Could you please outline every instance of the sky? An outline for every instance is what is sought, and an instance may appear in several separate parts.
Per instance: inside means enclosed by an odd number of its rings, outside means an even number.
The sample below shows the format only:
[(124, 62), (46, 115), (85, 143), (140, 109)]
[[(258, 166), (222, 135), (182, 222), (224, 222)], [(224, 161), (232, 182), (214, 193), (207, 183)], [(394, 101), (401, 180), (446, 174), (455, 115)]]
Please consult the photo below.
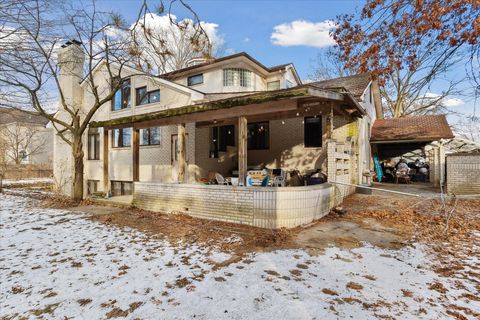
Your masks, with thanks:
[[(355, 0), (339, 0), (335, 1), (313, 0), (191, 0), (187, 1), (197, 13), (202, 21), (218, 24), (217, 33), (224, 40), (223, 50), (225, 55), (245, 51), (267, 66), (272, 66), (290, 62), (294, 63), (302, 79), (306, 80), (322, 44), (326, 46), (332, 43), (328, 36), (328, 26), (323, 22), (334, 19), (338, 14), (354, 11), (356, 7), (362, 7), (363, 1)], [(102, 0), (98, 3), (106, 9), (115, 9), (129, 22), (133, 22), (137, 15), (139, 6), (141, 1), (115, 0)], [(186, 17), (186, 10), (172, 10), (180, 19)], [(304, 42), (295, 44), (290, 41), (300, 38)], [(277, 35), (275, 42), (272, 38), (273, 33)], [(152, 5), (159, 3), (154, 1), (148, 1)], [(311, 45), (302, 45), (305, 43), (311, 43)], [(180, 4), (175, 8), (181, 8)], [(293, 26), (291, 22), (297, 22)]]
[[(302, 79), (307, 79), (314, 66), (318, 53), (333, 44), (328, 35), (332, 20), (339, 14), (359, 12), (365, 1), (361, 0), (226, 0), (185, 0), (199, 16), (201, 20), (216, 25), (215, 31), (217, 36), (223, 42), (221, 55), (226, 55), (244, 51), (248, 53), (265, 65), (270, 66), (286, 63), (293, 63)], [(142, 1), (126, 0), (100, 0), (96, 3), (101, 9), (118, 11), (130, 24), (135, 21)], [(468, 113), (473, 113), (474, 100), (463, 97), (453, 97), (454, 107)], [(180, 19), (192, 16), (178, 4), (172, 11)], [(148, 1), (152, 7), (159, 1)]]

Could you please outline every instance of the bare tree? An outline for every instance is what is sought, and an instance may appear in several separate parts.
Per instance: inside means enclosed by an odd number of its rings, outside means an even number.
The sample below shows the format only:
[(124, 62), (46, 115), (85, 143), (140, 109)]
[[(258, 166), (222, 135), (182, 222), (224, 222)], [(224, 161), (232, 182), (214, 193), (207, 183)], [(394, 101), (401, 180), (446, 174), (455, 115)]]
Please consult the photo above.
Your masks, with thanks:
[(19, 123), (12, 123), (0, 126), (0, 138), (2, 141), (2, 149), (6, 162), (20, 164), (25, 160), (44, 152), (44, 146), (46, 142), (46, 137), (43, 133), (42, 130), (35, 126), (31, 125), (23, 125)]
[(353, 71), (345, 67), (345, 63), (340, 59), (340, 55), (336, 48), (331, 48), (327, 50), (318, 53), (316, 59), (313, 64), (312, 68), (313, 72), (308, 75), (308, 79), (312, 81), (318, 81), (325, 80), (352, 75)]
[[(451, 79), (453, 70), (463, 69), (465, 59), (473, 62), (478, 60), (478, 41), (480, 33), (478, 26), (480, 18), (478, 1), (467, 0), (463, 1), (435, 0), (412, 1), (408, 0), (368, 0), (361, 11), (352, 15), (343, 15), (338, 17), (338, 26), (332, 33), (346, 67), (358, 72), (371, 72), (373, 78), (378, 79), (386, 106), (385, 113), (394, 117), (399, 117), (414, 114), (436, 113), (446, 110), (445, 98), (458, 93), (457, 84), (465, 80), (466, 74), (456, 79)], [(432, 90), (433, 84), (440, 84), (444, 88), (441, 93)], [(478, 69), (471, 68), (471, 78), (478, 74)]]
[[(92, 118), (100, 107), (112, 101), (115, 94), (122, 86), (122, 81), (132, 57), (127, 53), (133, 44), (111, 33), (112, 29), (128, 29), (120, 15), (98, 10), (94, 0), (89, 4), (72, 2), (68, 3), (43, 0), (4, 0), (0, 5), (0, 89), (1, 105), (12, 108), (24, 109), (33, 114), (42, 115), (50, 121), (56, 131), (57, 137), (70, 147), (73, 164), (72, 195), (75, 201), (80, 201), (83, 197), (83, 184), (84, 157), (83, 136)], [(58, 99), (58, 112), (51, 114), (50, 105)], [(67, 77), (75, 88), (64, 85)], [(96, 77), (96, 71), (102, 67), (102, 77)], [(61, 48), (66, 39), (77, 39), (67, 42), (67, 48)], [(142, 5), (140, 11), (148, 9), (146, 1)], [(84, 94), (89, 96), (88, 102), (82, 98)], [(83, 89), (78, 88), (81, 81)]]
[(470, 115), (468, 116), (463, 116), (454, 126), (455, 133), (459, 136), (468, 140), (478, 143), (480, 143), (480, 116)]
[(135, 63), (136, 67), (147, 72), (151, 72), (160, 74), (186, 67), (188, 62), (194, 58), (210, 58), (214, 56), (216, 51), (220, 49), (221, 44), (221, 40), (214, 37), (216, 25), (209, 23), (201, 22), (194, 10), (183, 0), (178, 1), (192, 14), (193, 18), (188, 18), (178, 21), (172, 13), (172, 6), (176, 1), (171, 1), (169, 7), (162, 6), (158, 6), (154, 13), (148, 6), (146, 2), (142, 6), (137, 20), (124, 35), (131, 38), (129, 42), (131, 45), (129, 52)]

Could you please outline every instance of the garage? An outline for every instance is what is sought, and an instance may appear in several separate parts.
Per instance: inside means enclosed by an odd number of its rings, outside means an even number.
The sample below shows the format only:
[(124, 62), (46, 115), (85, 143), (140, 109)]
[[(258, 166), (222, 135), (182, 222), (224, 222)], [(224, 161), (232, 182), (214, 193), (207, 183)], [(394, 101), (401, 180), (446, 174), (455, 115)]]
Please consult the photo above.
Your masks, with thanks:
[(375, 168), (375, 181), (385, 183), (421, 183), (428, 182), (438, 187), (444, 180), (445, 174), (445, 152), (442, 141), (455, 137), (444, 115), (425, 115), (419, 116), (390, 119), (377, 119), (372, 127), (371, 140), (373, 161)]

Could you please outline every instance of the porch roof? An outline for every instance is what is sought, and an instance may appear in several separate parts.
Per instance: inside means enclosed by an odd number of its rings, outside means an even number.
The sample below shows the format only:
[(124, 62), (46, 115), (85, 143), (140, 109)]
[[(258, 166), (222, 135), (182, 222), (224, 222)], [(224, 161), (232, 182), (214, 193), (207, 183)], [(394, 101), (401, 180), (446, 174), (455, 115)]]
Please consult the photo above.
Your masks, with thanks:
[(242, 116), (256, 116), (269, 114), (273, 115), (281, 113), (295, 112), (304, 105), (329, 102), (335, 105), (335, 111), (346, 115), (357, 116), (363, 116), (365, 111), (352, 94), (345, 92), (338, 92), (319, 88), (308, 84), (292, 88), (248, 94), (242, 93), (235, 96), (226, 98), (220, 95), (207, 101), (182, 107), (169, 109), (143, 114), (132, 115), (103, 121), (91, 121), (90, 127), (120, 128), (125, 127), (145, 127), (159, 125), (168, 125), (182, 123), (210, 121), (214, 119), (218, 120)]

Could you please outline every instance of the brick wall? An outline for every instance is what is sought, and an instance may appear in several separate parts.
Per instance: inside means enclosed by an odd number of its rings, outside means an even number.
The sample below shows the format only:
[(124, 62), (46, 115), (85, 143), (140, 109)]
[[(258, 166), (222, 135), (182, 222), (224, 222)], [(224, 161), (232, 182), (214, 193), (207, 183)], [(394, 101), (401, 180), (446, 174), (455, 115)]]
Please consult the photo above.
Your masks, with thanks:
[(447, 192), (451, 194), (453, 193), (461, 195), (464, 194), (480, 194), (480, 153), (474, 154), (453, 154), (447, 156)]
[(146, 210), (170, 213), (184, 213), (195, 217), (232, 222), (243, 224), (253, 225), (253, 188), (230, 187), (215, 185), (187, 184), (166, 184), (158, 183), (136, 182), (134, 189), (134, 197), (133, 204), (138, 207)]
[(171, 184), (136, 182), (135, 187), (133, 204), (141, 209), (167, 213), (183, 213), (199, 218), (217, 220), (273, 229), (284, 227), (288, 228), (306, 224), (327, 214), (334, 203), (333, 196), (333, 187), (328, 184), (304, 187), (284, 188), (242, 187), (192, 184)]

